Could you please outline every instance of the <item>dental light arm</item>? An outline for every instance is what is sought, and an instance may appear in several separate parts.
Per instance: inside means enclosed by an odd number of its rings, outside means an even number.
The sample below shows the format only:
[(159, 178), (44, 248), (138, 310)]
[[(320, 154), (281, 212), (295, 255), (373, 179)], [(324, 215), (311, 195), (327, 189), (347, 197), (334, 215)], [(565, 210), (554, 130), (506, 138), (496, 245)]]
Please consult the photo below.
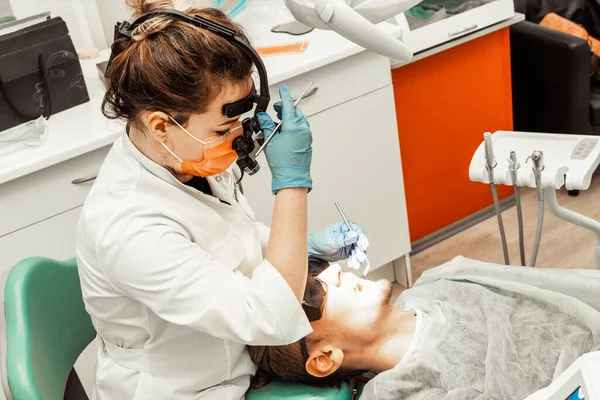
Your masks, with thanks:
[(377, 53), (402, 62), (410, 61), (413, 56), (412, 50), (399, 40), (388, 35), (374, 25), (387, 20), (419, 4), (423, 0), (289, 0), (285, 0), (287, 6), (295, 18), (300, 22), (311, 27), (322, 29), (333, 30), (349, 40)]

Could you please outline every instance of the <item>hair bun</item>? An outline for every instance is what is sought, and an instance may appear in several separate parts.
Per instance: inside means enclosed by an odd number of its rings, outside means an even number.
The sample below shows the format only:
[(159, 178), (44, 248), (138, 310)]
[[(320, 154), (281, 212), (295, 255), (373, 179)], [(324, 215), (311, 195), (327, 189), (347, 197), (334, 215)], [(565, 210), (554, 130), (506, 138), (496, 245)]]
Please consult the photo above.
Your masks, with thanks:
[[(163, 9), (174, 9), (174, 2), (170, 0), (126, 0), (126, 5), (133, 10), (133, 16), (134, 18), (148, 12)], [(173, 21), (171, 19), (164, 17), (154, 17), (136, 27), (132, 33), (132, 39), (136, 41), (140, 41), (153, 34), (161, 31)]]
[(134, 12), (134, 16), (138, 16), (147, 12), (152, 11), (159, 9), (166, 8), (174, 8), (174, 2), (171, 0), (125, 0), (127, 7), (131, 9)]

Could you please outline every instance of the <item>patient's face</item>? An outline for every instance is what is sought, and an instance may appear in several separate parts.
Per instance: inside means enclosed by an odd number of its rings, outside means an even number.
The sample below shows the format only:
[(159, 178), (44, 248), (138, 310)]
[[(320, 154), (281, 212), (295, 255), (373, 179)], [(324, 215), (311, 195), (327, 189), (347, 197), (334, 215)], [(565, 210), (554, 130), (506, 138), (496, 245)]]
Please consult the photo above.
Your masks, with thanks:
[(320, 335), (342, 335), (348, 338), (356, 336), (364, 337), (364, 333), (372, 333), (385, 308), (390, 302), (392, 290), (391, 282), (384, 280), (375, 282), (362, 279), (351, 273), (344, 273), (338, 265), (333, 265), (320, 274), (319, 278), (328, 284), (328, 293), (325, 301), (322, 318), (312, 323), (315, 334)]

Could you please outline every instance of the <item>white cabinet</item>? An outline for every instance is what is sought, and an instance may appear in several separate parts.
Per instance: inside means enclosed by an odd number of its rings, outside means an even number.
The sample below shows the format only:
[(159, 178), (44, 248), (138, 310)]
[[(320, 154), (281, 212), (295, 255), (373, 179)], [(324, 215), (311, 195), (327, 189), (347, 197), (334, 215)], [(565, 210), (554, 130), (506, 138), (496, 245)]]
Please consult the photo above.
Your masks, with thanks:
[[(312, 232), (340, 219), (334, 204), (337, 200), (349, 218), (360, 224), (365, 230), (371, 242), (369, 257), (374, 270), (410, 252), (410, 245), (400, 152), (392, 86), (384, 78), (390, 74), (389, 68), (378, 69), (378, 60), (388, 61), (372, 53), (364, 52), (343, 62), (330, 65), (327, 71), (317, 70), (294, 79), (306, 82), (312, 81), (320, 88), (322, 80), (327, 83), (327, 90), (335, 90), (339, 93), (349, 93), (353, 89), (329, 84), (344, 75), (344, 85), (365, 88), (362, 93), (353, 92), (353, 96), (338, 98), (337, 105), (332, 106), (331, 102), (322, 102), (328, 105), (319, 111), (313, 104), (321, 103), (319, 96), (329, 97), (333, 94), (320, 89), (300, 107), (306, 109), (313, 136), (313, 157), (311, 169), (314, 190), (308, 195), (308, 230)], [(270, 224), (275, 197), (271, 193), (271, 177), (265, 158), (262, 154), (259, 160), (264, 170), (254, 176), (244, 178), (243, 191), (248, 198), (259, 221)], [(303, 87), (296, 82), (283, 82), (290, 86), (293, 95), (297, 95)]]
[(18, 179), (13, 180), (0, 185), (0, 237), (82, 205), (93, 181), (77, 182), (96, 175), (110, 147), (100, 149), (38, 171)]

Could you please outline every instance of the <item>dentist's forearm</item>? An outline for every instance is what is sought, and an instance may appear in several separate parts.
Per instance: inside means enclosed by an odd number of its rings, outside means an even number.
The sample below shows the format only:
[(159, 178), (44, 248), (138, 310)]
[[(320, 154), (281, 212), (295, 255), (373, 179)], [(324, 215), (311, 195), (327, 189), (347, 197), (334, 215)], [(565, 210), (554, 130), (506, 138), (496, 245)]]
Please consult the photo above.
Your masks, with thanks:
[(306, 283), (308, 268), (307, 239), (307, 188), (287, 188), (278, 191), (276, 196), (269, 241), (266, 251), (266, 258), (279, 272), (287, 282), (300, 303), (303, 297)]

